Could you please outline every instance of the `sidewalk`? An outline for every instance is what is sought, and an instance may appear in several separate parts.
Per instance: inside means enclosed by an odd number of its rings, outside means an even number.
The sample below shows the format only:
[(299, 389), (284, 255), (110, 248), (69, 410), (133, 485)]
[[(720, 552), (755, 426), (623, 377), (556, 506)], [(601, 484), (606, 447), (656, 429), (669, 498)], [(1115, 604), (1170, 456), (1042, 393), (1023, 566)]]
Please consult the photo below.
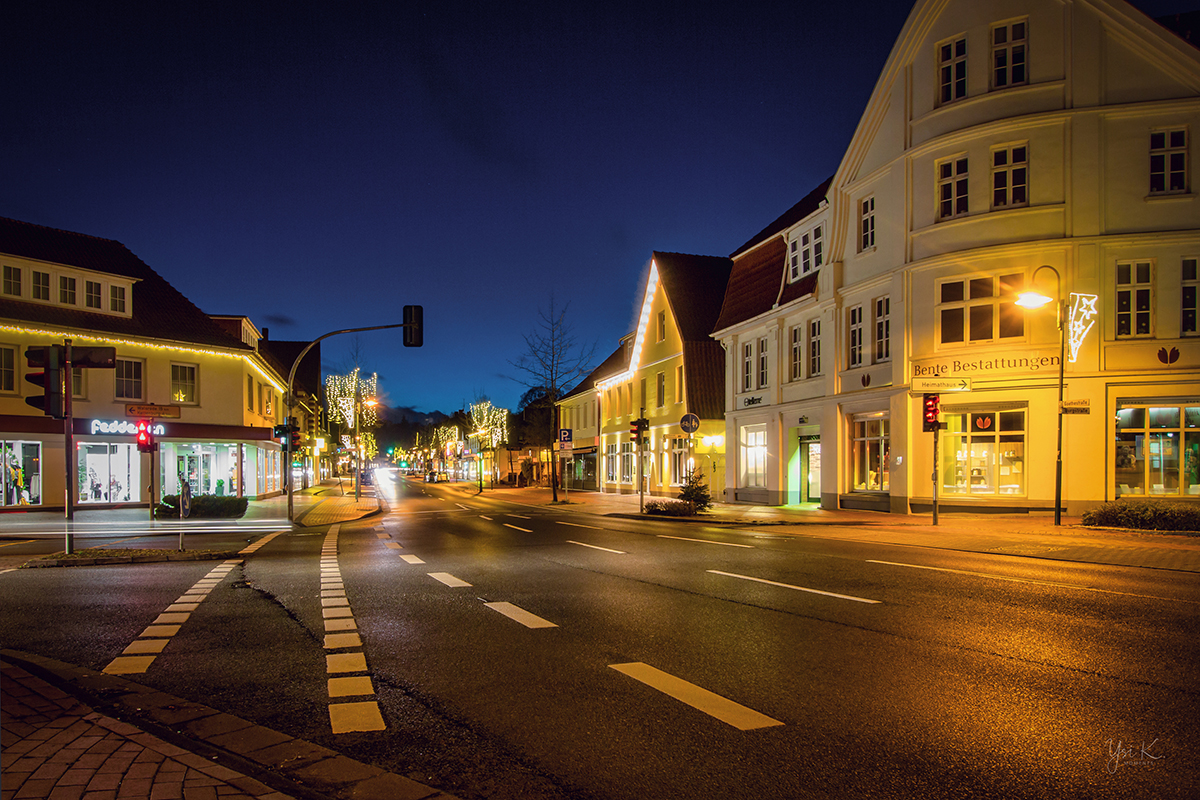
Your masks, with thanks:
[[(96, 673), (40, 657), (7, 650), (0, 652), (0, 800), (256, 800), (455, 800), (451, 795), (341, 755), (333, 751), (113, 676)], [(137, 709), (138, 727), (96, 711), (78, 697), (89, 694), (103, 695), (115, 715)], [(72, 693), (64, 692), (33, 672), (42, 673)]]
[[(931, 515), (899, 515), (880, 512), (738, 505), (717, 503), (711, 511), (693, 519), (653, 515), (646, 518), (694, 526), (755, 527), (758, 535), (799, 536), (924, 547), (1110, 565), (1200, 572), (1200, 537), (1176, 534), (1084, 528), (1077, 517), (1062, 517), (1062, 526), (1055, 527), (1052, 514), (939, 514), (939, 525), (933, 526)], [(581, 491), (559, 492), (559, 504), (553, 504), (550, 488), (485, 489), (483, 497), (569, 513), (582, 512), (612, 516), (639, 518), (639, 496)], [(470, 498), (479, 494), (477, 485), (467, 483), (447, 484)]]

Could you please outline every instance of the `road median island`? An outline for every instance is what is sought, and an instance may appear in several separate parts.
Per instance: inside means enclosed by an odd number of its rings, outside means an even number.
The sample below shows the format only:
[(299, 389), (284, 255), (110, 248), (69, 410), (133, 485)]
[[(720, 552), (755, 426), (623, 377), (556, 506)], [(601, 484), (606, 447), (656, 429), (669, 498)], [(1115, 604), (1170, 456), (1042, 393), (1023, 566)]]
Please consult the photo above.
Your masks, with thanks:
[(61, 552), (33, 559), (21, 565), (21, 569), (38, 568), (155, 563), (174, 561), (193, 561), (235, 558), (239, 554), (234, 550), (201, 550), (189, 551), (140, 549), (136, 550), (112, 550), (91, 549), (68, 555)]

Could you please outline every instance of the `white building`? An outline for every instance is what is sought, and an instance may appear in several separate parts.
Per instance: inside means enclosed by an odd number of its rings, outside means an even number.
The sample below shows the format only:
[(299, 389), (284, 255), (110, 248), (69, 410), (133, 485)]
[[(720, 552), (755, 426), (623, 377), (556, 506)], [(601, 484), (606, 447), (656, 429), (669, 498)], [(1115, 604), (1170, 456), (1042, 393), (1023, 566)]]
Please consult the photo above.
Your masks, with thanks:
[[(922, 392), (928, 385), (971, 389), (942, 393), (936, 488), (943, 508), (1045, 510), (1054, 506), (1060, 363), (1068, 405), (1087, 412), (1062, 415), (1062, 505), (1070, 514), (1121, 495), (1200, 500), (1200, 343), (1197, 318), (1200, 205), (1195, 192), (1196, 156), (1190, 133), (1200, 126), (1200, 50), (1121, 0), (1016, 0), (983, 4), (964, 0), (918, 0), (895, 44), (835, 176), (739, 250), (715, 337), (726, 347), (727, 479), (737, 501), (775, 504), (804, 502), (905, 513), (930, 509), (934, 488), (934, 434), (922, 432)], [(1054, 304), (1029, 312), (1013, 304), (1020, 292), (1034, 288), (1066, 303), (1063, 362)]]

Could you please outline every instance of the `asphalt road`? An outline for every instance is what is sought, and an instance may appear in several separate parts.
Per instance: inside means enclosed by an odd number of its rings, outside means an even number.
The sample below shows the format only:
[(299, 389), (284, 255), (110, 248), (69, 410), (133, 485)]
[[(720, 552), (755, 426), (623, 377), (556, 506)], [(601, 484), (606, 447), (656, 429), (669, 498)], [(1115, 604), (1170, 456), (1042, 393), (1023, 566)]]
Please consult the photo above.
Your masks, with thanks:
[[(219, 580), (144, 673), (129, 678), (342, 751), (468, 798), (706, 798), (890, 797), (1199, 797), (1200, 578), (1190, 574), (789, 536), (775, 528), (742, 531), (532, 509), (446, 485), (382, 482), (392, 513), (336, 528), (336, 567), (327, 529), (282, 533)], [(0, 575), (0, 641), (3, 645), (102, 670), (188, 590), (211, 573), (213, 561), (9, 572)], [(324, 636), (336, 590), (322, 591), (322, 572), (340, 579), (386, 730), (333, 734)]]

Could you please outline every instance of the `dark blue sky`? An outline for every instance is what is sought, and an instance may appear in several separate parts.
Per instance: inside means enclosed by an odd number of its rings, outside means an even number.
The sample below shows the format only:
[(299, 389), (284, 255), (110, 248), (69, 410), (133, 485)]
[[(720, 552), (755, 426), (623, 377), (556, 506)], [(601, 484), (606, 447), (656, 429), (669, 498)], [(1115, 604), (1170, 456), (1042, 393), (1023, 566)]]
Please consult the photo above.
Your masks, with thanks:
[[(331, 330), (399, 322), (403, 304), (425, 306), (425, 348), (404, 349), (397, 332), (372, 332), (357, 338), (361, 364), (380, 376), (387, 403), (450, 412), (482, 394), (512, 408), (525, 387), (507, 378), (551, 293), (601, 360), (632, 326), (638, 285), (652, 250), (727, 255), (834, 171), (910, 5), (904, 0), (813, 5), (806, 2), (471, 3), (55, 2), (17, 0), (4, 6), (4, 123), (0, 128), (0, 215), (121, 241), (208, 313), (247, 314), (273, 338), (309, 340)], [(322, 343), (327, 368), (345, 369), (356, 342), (346, 335)], [(1195, 3), (1148, 0), (1137, 5), (1153, 15), (1185, 9)]]

